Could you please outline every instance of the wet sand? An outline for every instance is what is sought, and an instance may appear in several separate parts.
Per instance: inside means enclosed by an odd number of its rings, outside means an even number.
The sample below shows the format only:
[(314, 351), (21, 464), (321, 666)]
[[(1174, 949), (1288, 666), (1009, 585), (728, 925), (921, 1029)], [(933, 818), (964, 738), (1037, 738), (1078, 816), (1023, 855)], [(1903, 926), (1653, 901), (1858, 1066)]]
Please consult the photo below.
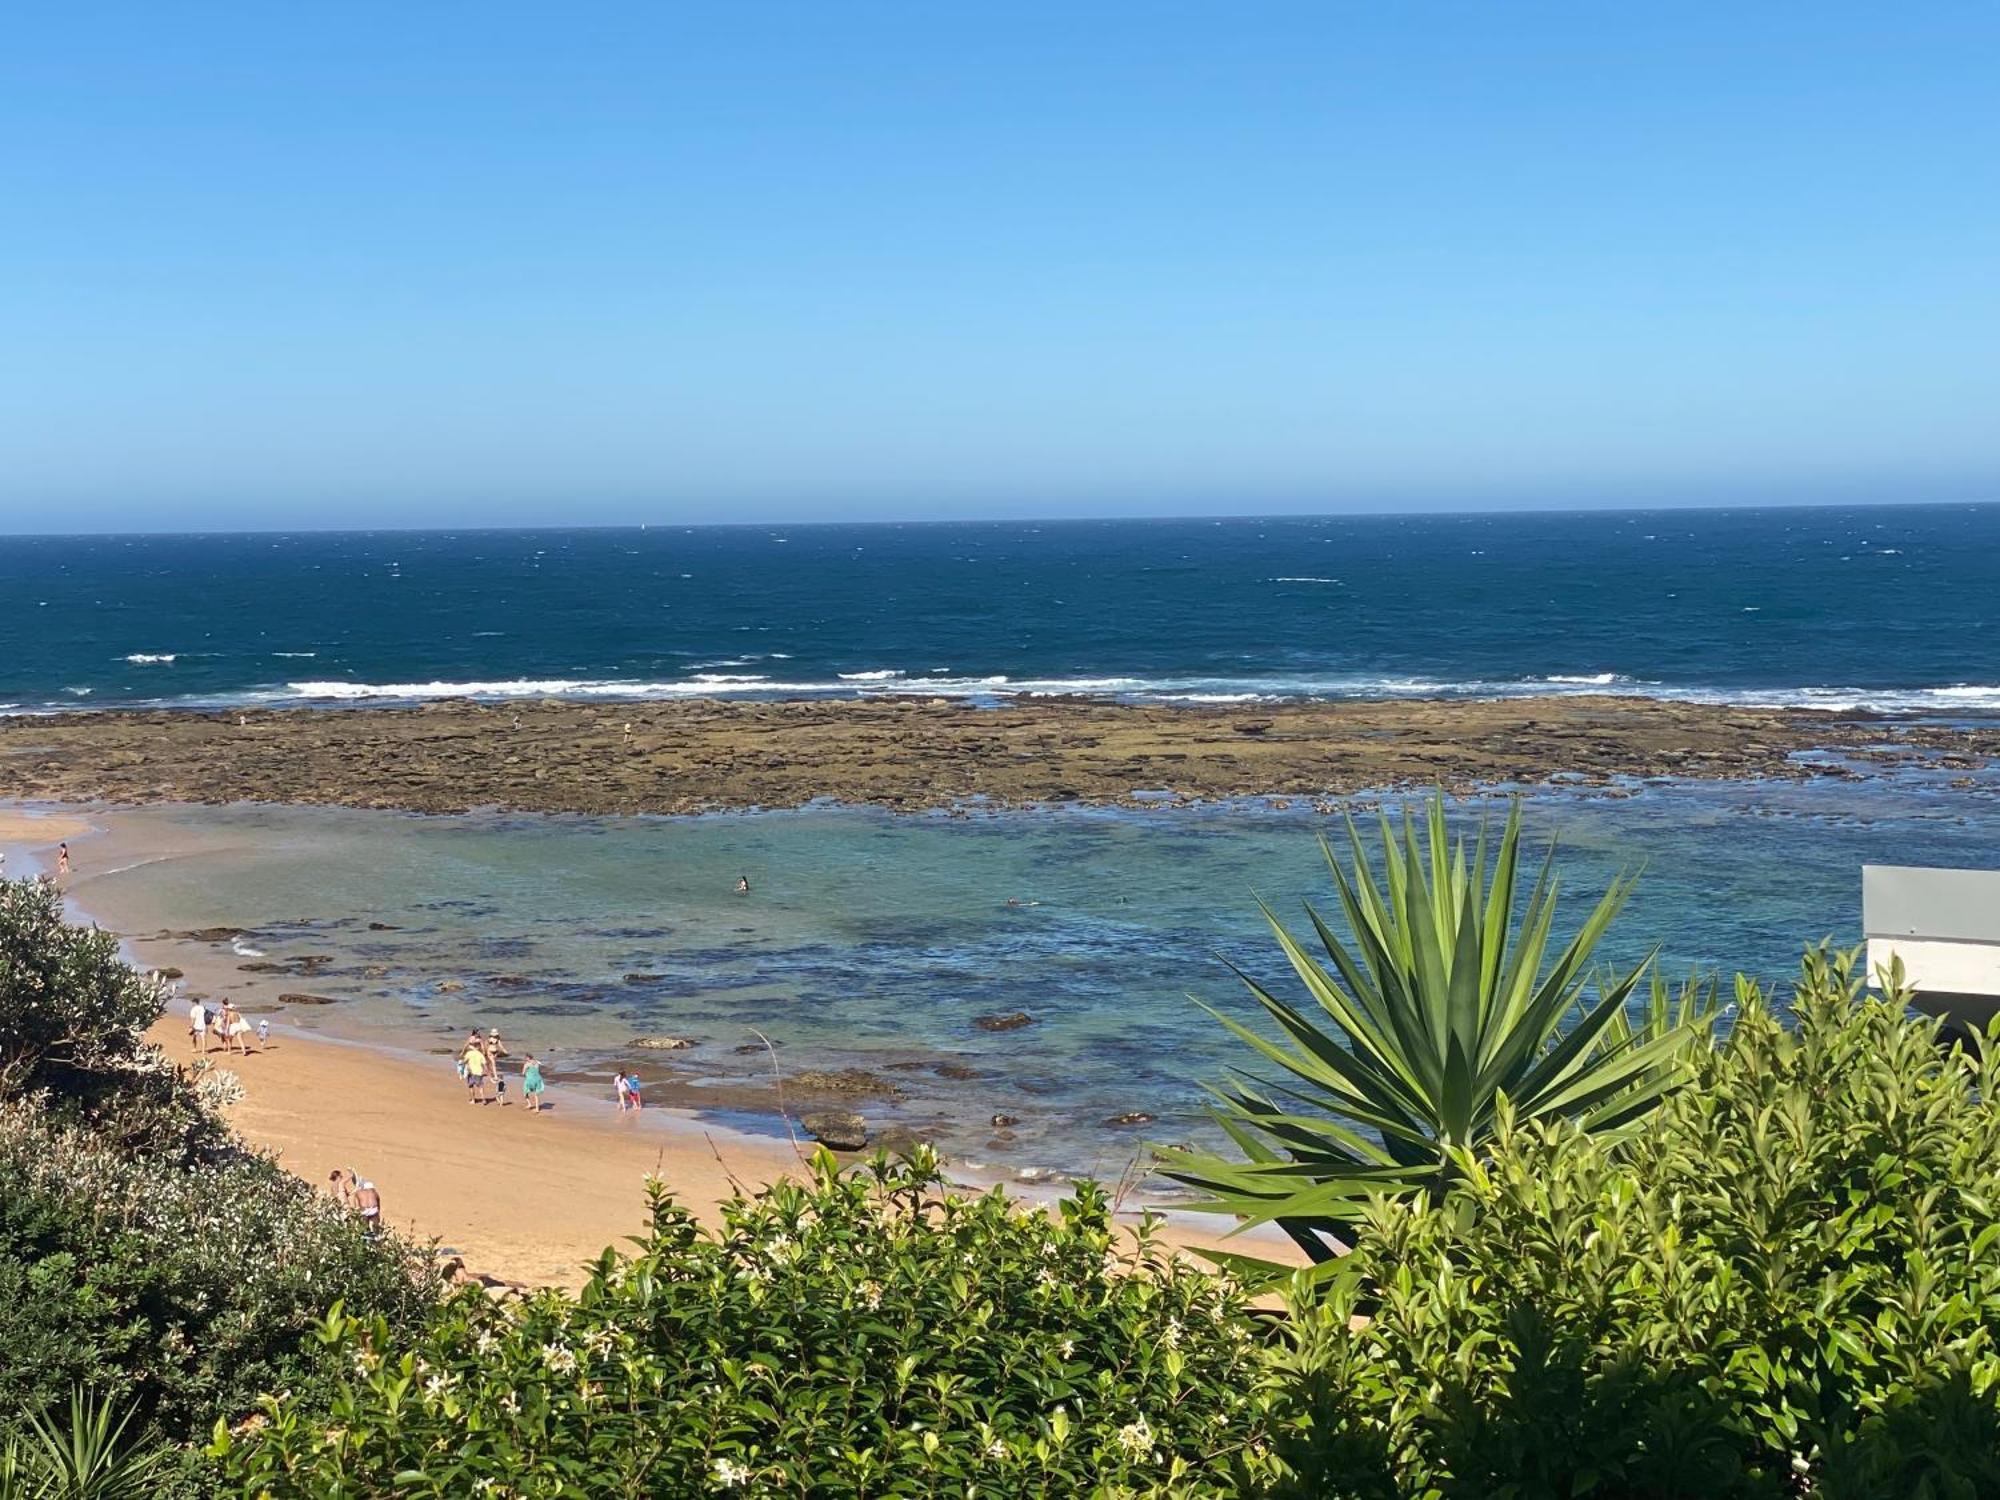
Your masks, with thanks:
[[(994, 709), (936, 699), (482, 704), (459, 700), (395, 709), (98, 712), (0, 719), (0, 797), (121, 803), (271, 801), (444, 813), (474, 809), (679, 814), (835, 800), (914, 810), (971, 804), (1122, 803), (1145, 797), (1323, 799), (1364, 791), (1437, 785), (1453, 791), (1558, 780), (1588, 786), (1651, 776), (1707, 778), (1858, 776), (1867, 764), (1919, 757), (1972, 770), (2000, 751), (2000, 725), (1951, 726), (1804, 710), (1724, 707), (1602, 695), (1483, 701), (1448, 700), (1161, 708), (1084, 699), (1021, 699)], [(1797, 760), (1810, 750), (1843, 751), (1851, 764)]]

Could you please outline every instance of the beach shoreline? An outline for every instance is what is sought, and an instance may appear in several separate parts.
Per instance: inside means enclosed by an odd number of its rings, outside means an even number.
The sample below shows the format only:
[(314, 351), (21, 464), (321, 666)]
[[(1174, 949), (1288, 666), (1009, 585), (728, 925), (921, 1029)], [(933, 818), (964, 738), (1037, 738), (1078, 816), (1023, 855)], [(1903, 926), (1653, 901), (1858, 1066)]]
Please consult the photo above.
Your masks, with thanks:
[(2000, 753), (2000, 724), (1583, 695), (1548, 698), (1370, 700), (1160, 707), (1089, 698), (1018, 699), (987, 708), (959, 700), (888, 697), (845, 701), (436, 701), (413, 707), (111, 710), (0, 718), (0, 794), (17, 800), (123, 804), (264, 802), (444, 813), (484, 810), (632, 815), (683, 815), (841, 803), (917, 812), (1065, 805), (1134, 806), (1260, 798), (1332, 809), (1338, 797), (1437, 786), (1451, 792), (1555, 784), (1613, 787), (1631, 780), (1855, 777), (1917, 761), (1976, 770)]
[[(267, 1045), (246, 1056), (227, 1055), (212, 1038), (206, 1055), (240, 1081), (243, 1095), (225, 1114), (244, 1139), (315, 1188), (323, 1188), (330, 1172), (351, 1169), (377, 1183), (390, 1224), (421, 1242), (433, 1240), (479, 1274), (517, 1286), (577, 1285), (605, 1246), (621, 1246), (645, 1229), (644, 1182), (656, 1175), (703, 1221), (714, 1226), (730, 1196), (807, 1173), (814, 1145), (804, 1133), (769, 1114), (765, 1134), (720, 1123), (703, 1112), (649, 1101), (643, 1112), (622, 1114), (586, 1087), (552, 1083), (547, 1112), (532, 1116), (520, 1101), (518, 1073), (510, 1068), (508, 1103), (470, 1104), (447, 1059), (422, 1055), (393, 1034), (318, 1034), (279, 1022)], [(142, 969), (176, 971), (183, 991), (146, 1033), (173, 1062), (196, 1061), (185, 1013), (189, 994), (257, 992), (219, 947), (204, 961), (190, 944), (121, 934), (121, 945)], [(48, 871), (57, 842), (73, 841), (85, 894), (65, 893), (78, 920), (92, 920), (88, 866), (102, 824), (63, 809), (17, 805), (0, 808), (0, 842), (15, 877)], [(1147, 1212), (1160, 1213), (1163, 1240), (1187, 1251), (1224, 1247), (1227, 1224), (1127, 1194), (1118, 1221), (1130, 1228)], [(1268, 1230), (1227, 1240), (1227, 1248), (1281, 1258), (1294, 1254), (1283, 1238)], [(1062, 1185), (1004, 1184), (1011, 1195), (1030, 1203), (1054, 1201)], [(984, 1190), (989, 1181), (952, 1174), (966, 1191)]]

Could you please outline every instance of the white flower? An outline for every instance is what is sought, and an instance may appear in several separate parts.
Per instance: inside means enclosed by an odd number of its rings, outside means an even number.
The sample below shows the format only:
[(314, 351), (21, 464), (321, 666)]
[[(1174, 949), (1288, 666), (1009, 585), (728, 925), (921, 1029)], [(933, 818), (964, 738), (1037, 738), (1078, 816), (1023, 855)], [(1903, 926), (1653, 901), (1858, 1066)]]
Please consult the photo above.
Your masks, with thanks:
[(1116, 1436), (1120, 1447), (1129, 1455), (1136, 1458), (1150, 1457), (1154, 1452), (1154, 1433), (1142, 1415), (1134, 1421), (1120, 1428)]
[(475, 1347), (478, 1353), (483, 1356), (491, 1354), (497, 1345), (497, 1339), (490, 1329), (482, 1329), (475, 1341)]
[(716, 1487), (726, 1489), (746, 1486), (750, 1477), (750, 1471), (726, 1458), (716, 1458), (714, 1465), (714, 1480)]
[(1075, 1345), (1074, 1338), (1064, 1338), (1058, 1346), (1061, 1357), (1067, 1360), (1074, 1356)]
[(865, 1304), (870, 1310), (879, 1310), (883, 1294), (882, 1286), (872, 1280), (862, 1283), (858, 1289)]
[(1182, 1341), (1184, 1329), (1178, 1319), (1170, 1318), (1161, 1334), (1161, 1342), (1163, 1346), (1170, 1349), (1177, 1348)]
[(553, 1342), (543, 1345), (542, 1354), (545, 1365), (555, 1374), (567, 1374), (573, 1372), (577, 1367), (578, 1362), (574, 1353), (565, 1345)]
[(427, 1398), (435, 1400), (449, 1392), (456, 1382), (456, 1377), (446, 1374), (433, 1374), (425, 1381), (423, 1389)]
[(996, 1437), (987, 1444), (985, 1451), (987, 1457), (993, 1459), (1001, 1459), (1007, 1457), (1008, 1451), (1006, 1444)]
[(510, 1416), (518, 1416), (520, 1409), (520, 1404), (517, 1392), (509, 1391), (502, 1399), (500, 1403), (501, 1408)]

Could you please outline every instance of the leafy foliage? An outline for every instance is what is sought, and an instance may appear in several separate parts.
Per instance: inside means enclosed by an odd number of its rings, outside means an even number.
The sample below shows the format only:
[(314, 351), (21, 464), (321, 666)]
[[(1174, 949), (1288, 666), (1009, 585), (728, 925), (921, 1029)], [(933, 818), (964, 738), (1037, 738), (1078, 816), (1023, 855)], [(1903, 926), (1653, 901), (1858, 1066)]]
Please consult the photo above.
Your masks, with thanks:
[[(211, 1107), (215, 1080), (193, 1083), (144, 1040), (143, 1029), (160, 1011), (160, 992), (120, 960), (112, 936), (66, 923), (54, 888), (40, 882), (0, 880), (0, 1433), (12, 1437), (14, 1483), (33, 1484), (49, 1427), (20, 1424), (81, 1388), (93, 1394), (64, 1441), (107, 1436), (114, 1401), (137, 1442), (204, 1438), (218, 1415), (240, 1416), (268, 1389), (324, 1390), (323, 1356), (308, 1332), (336, 1296), (404, 1325), (421, 1320), (435, 1299), (434, 1276), (424, 1257), (392, 1240), (365, 1244), (358, 1226), (298, 1180), (238, 1143)], [(147, 1479), (146, 1494), (194, 1493), (196, 1456), (181, 1450)]]
[(434, 1295), (426, 1258), (393, 1242), (367, 1243), (357, 1222), (270, 1161), (245, 1153), (192, 1167), (108, 1148), (84, 1128), (56, 1120), (31, 1101), (0, 1105), (0, 1297), (6, 1357), (0, 1360), (0, 1413), (33, 1410), (82, 1385), (141, 1405), (149, 1430), (184, 1439), (204, 1434), (218, 1413), (240, 1417), (267, 1389), (312, 1389), (320, 1363), (310, 1332), (334, 1297), (407, 1323), (420, 1318)]
[(1338, 1496), (1818, 1496), (1841, 1500), (1898, 1495), (1963, 1500), (2000, 1493), (2000, 1047), (1982, 1056), (1940, 1047), (1935, 1024), (1907, 1018), (1903, 994), (1865, 999), (1849, 956), (1808, 955), (1790, 1029), (1740, 980), (1741, 1015), (1725, 1045), (1695, 1054), (1696, 1077), (1631, 1138), (1606, 1142), (1572, 1122), (1499, 1115), (1489, 1156), (1460, 1152), (1460, 1177), (1437, 1205), (1376, 1200), (1344, 1273), (1297, 1308), (1284, 1380), (1309, 1423), (1288, 1447), (1303, 1493)]
[(228, 1133), (183, 1076), (146, 1041), (143, 1031), (161, 1012), (164, 995), (157, 983), (141, 976), (120, 958), (114, 935), (66, 922), (59, 893), (49, 881), (0, 879), (0, 1099), (40, 1094), (50, 1110), (89, 1125), (98, 1138), (132, 1152), (185, 1159), (229, 1148)]
[(1329, 1260), (1370, 1194), (1442, 1193), (1464, 1149), (1480, 1147), (1495, 1131), (1503, 1097), (1520, 1120), (1569, 1119), (1595, 1133), (1628, 1129), (1684, 1077), (1689, 1043), (1710, 1019), (1706, 1007), (1692, 1002), (1678, 1018), (1657, 1007), (1657, 1024), (1635, 1029), (1623, 1015), (1646, 964), (1585, 995), (1591, 954), (1630, 893), (1627, 881), (1612, 886), (1568, 943), (1548, 963), (1557, 892), (1550, 856), (1516, 920), (1521, 837), (1518, 804), (1511, 810), (1488, 873), (1485, 830), (1473, 851), (1448, 839), (1442, 795), (1430, 800), (1422, 826), (1406, 812), (1400, 837), (1383, 818), (1383, 880), (1374, 877), (1358, 830), (1350, 819), (1351, 867), (1326, 852), (1352, 942), (1307, 908), (1326, 963), (1316, 958), (1265, 908), (1278, 942), (1320, 1015), (1279, 998), (1245, 974), (1244, 983), (1285, 1035), (1276, 1043), (1219, 1014), (1222, 1024), (1290, 1077), (1283, 1085), (1240, 1081), (1220, 1091), (1217, 1119), (1247, 1160), (1187, 1151), (1162, 1152), (1165, 1173), (1212, 1196), (1203, 1206), (1255, 1223), (1276, 1219), (1316, 1260)]
[(400, 1346), (382, 1325), (336, 1309), (321, 1336), (352, 1373), (326, 1414), (293, 1399), (272, 1403), (269, 1424), (246, 1437), (219, 1436), (218, 1451), (247, 1494), (275, 1496), (680, 1496), (738, 1489), (760, 1495), (1238, 1495), (1265, 1464), (1266, 1403), (1252, 1328), (1235, 1287), (1159, 1251), (1148, 1232), (1122, 1243), (1102, 1191), (1086, 1184), (1054, 1214), (991, 1194), (971, 1199), (944, 1192), (932, 1155), (841, 1175), (823, 1154), (811, 1185), (783, 1184), (726, 1206), (723, 1231), (710, 1237), (655, 1184), (650, 1232), (631, 1257), (607, 1251), (578, 1296), (547, 1291), (502, 1306), (466, 1292), (417, 1343)]

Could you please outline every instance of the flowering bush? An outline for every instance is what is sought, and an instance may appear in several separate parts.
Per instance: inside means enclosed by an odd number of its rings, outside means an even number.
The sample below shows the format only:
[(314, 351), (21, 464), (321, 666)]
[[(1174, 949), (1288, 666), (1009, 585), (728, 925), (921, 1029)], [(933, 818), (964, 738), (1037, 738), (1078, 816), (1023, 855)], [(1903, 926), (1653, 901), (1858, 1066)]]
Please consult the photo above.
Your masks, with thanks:
[(1789, 1028), (1746, 985), (1733, 1033), (1639, 1136), (1624, 1145), (1599, 1144), (1568, 1125), (1506, 1122), (1488, 1162), (1462, 1159), (1463, 1179), (1435, 1209), (1379, 1203), (1329, 1296), (1297, 1308), (1284, 1382), (1309, 1422), (1287, 1450), (1311, 1496), (1819, 1496), (1847, 1500), (1906, 1495), (1961, 1500), (2000, 1494), (2000, 1050), (1943, 1050), (1934, 1024), (1907, 1018), (1903, 995), (1865, 999), (1849, 959), (1809, 954)]
[(0, 1104), (0, 1411), (11, 1416), (66, 1398), (75, 1385), (139, 1406), (147, 1432), (182, 1438), (205, 1434), (219, 1413), (233, 1419), (248, 1413), (261, 1392), (286, 1388), (322, 1395), (323, 1354), (310, 1332), (335, 1297), (403, 1323), (419, 1320), (435, 1299), (435, 1278), (426, 1256), (392, 1241), (364, 1243), (359, 1223), (266, 1159), (240, 1151), (215, 1161), (183, 1162), (130, 1154), (106, 1145), (85, 1128), (62, 1122), (33, 1100)]
[(708, 1235), (654, 1183), (650, 1233), (630, 1257), (607, 1250), (579, 1295), (548, 1291), (497, 1306), (477, 1291), (459, 1295), (421, 1339), (403, 1344), (381, 1322), (335, 1308), (319, 1336), (349, 1371), (329, 1411), (287, 1398), (270, 1403), (268, 1424), (245, 1437), (219, 1432), (216, 1451), (245, 1493), (260, 1496), (674, 1496), (728, 1492), (761, 1495), (1240, 1495), (1265, 1471), (1267, 1404), (1257, 1344), (1239, 1290), (1160, 1251), (1148, 1229), (1129, 1242), (1114, 1229), (1104, 1193), (1086, 1184), (1055, 1213), (1011, 1202), (998, 1192), (971, 1199), (943, 1192), (934, 1156), (842, 1174), (822, 1155), (810, 1185), (782, 1184), (727, 1206), (721, 1233)]

